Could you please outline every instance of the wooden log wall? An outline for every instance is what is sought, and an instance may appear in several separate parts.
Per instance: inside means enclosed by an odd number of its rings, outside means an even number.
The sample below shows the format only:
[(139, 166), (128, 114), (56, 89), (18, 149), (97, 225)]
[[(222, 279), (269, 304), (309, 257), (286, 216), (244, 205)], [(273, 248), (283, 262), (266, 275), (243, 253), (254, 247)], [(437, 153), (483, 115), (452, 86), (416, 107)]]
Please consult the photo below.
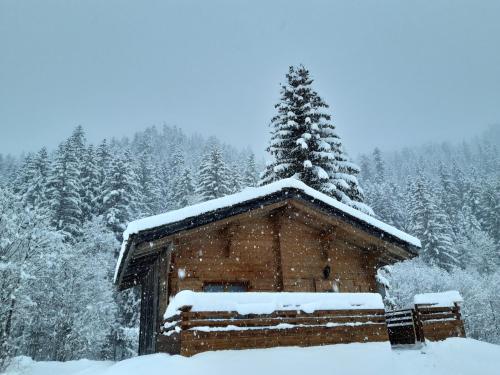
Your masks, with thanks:
[[(205, 282), (232, 282), (243, 281), (248, 285), (249, 291), (261, 291), (320, 292), (336, 290), (340, 292), (376, 292), (375, 276), (377, 259), (377, 253), (371, 249), (354, 245), (348, 233), (336, 232), (325, 224), (308, 218), (306, 214), (287, 208), (282, 210), (259, 216), (250, 215), (235, 222), (229, 222), (224, 225), (209, 225), (177, 236), (173, 241), (174, 252), (172, 256), (168, 283), (170, 296), (184, 289), (201, 291)], [(326, 266), (330, 272), (325, 276)]]

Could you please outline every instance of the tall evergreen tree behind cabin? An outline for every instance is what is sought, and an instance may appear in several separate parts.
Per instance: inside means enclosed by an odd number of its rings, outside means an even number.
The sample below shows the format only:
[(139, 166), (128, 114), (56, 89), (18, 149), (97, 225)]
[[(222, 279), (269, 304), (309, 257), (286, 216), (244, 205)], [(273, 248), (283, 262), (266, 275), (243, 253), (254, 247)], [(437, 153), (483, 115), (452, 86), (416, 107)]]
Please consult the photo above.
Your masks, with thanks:
[(232, 193), (230, 185), (230, 174), (218, 145), (214, 143), (208, 150), (204, 156), (200, 166), (198, 181), (196, 192), (199, 201), (204, 201), (221, 197)]
[(362, 203), (364, 196), (356, 177), (360, 169), (350, 161), (342, 146), (341, 141), (331, 121), (331, 117), (326, 111), (329, 107), (312, 88), (313, 81), (309, 75), (309, 71), (302, 66), (296, 67), (291, 66), (287, 75), (287, 84), (281, 86), (281, 98), (279, 103), (275, 105), (278, 113), (271, 119), (271, 140), (267, 150), (271, 155), (273, 159), (262, 175), (260, 185), (287, 178), (293, 177), (302, 181), (309, 186), (331, 196), (344, 203), (370, 214), (374, 214), (367, 205)]
[(236, 163), (230, 163), (228, 167), (228, 185), (230, 193), (236, 193), (241, 191), (243, 187), (244, 183), (243, 182), (243, 178)]
[(46, 208), (46, 193), (47, 181), (49, 173), (49, 158), (47, 150), (44, 146), (36, 155), (34, 159), (35, 175), (32, 186), (31, 193), (30, 197), (28, 199), (28, 203), (35, 207), (42, 207)]
[(369, 157), (365, 154), (361, 154), (359, 161), (360, 167), (360, 173), (363, 182), (372, 180), (372, 170)]
[(84, 152), (84, 156), (81, 162), (82, 163), (81, 170), (81, 185), (82, 215), (82, 221), (84, 222), (90, 220), (96, 213), (98, 209), (97, 204), (98, 198), (101, 193), (99, 178), (99, 173), (96, 153), (93, 146), (91, 144)]
[(439, 207), (435, 196), (432, 192), (436, 190), (424, 175), (421, 169), (419, 169), (415, 178), (411, 183), (409, 189), (409, 213), (412, 219), (412, 225), (409, 231), (422, 241), (422, 248), (419, 255), (427, 262), (445, 269), (450, 270), (459, 264), (458, 254), (453, 242), (453, 233), (452, 228), (447, 216)]
[(108, 143), (106, 139), (104, 139), (97, 148), (96, 153), (97, 175), (97, 184), (99, 191), (95, 198), (94, 207), (95, 215), (100, 215), (104, 214), (104, 206), (103, 202), (104, 196), (105, 186), (110, 175), (111, 160), (112, 159)]
[(47, 182), (47, 194), (49, 201), (49, 208), (51, 212), (53, 226), (64, 233), (65, 237), (70, 241), (74, 240), (80, 233), (81, 220), (82, 216), (81, 205), (81, 188), (79, 159), (77, 153), (80, 146), (74, 141), (79, 139), (71, 137), (68, 140), (60, 145), (56, 153), (55, 159), (52, 164), (49, 178)]
[(30, 153), (25, 156), (19, 171), (16, 176), (16, 180), (13, 185), (13, 191), (20, 196), (23, 201), (24, 205), (26, 205), (28, 198), (29, 192), (31, 188), (31, 184), (34, 178), (35, 173), (34, 162), (34, 154)]
[(181, 174), (185, 165), (185, 160), (184, 155), (180, 147), (177, 145), (174, 149), (173, 151), (170, 165), (171, 169), (171, 174), (172, 178), (176, 178), (177, 176)]
[[(185, 160), (184, 155), (179, 145), (175, 145), (169, 163), (161, 167), (163, 185), (160, 189), (167, 199), (167, 205), (168, 209), (175, 209), (186, 206), (183, 203), (189, 200), (188, 196), (193, 193), (179, 191), (184, 187), (189, 188), (190, 181), (187, 180), (191, 177), (185, 173)], [(186, 182), (188, 185), (184, 185)]]
[(385, 169), (384, 164), (382, 158), (381, 151), (379, 148), (375, 148), (373, 153), (374, 167), (374, 172), (375, 182), (379, 184), (382, 184), (385, 180)]
[(155, 214), (158, 210), (159, 202), (158, 184), (156, 179), (157, 177), (152, 157), (152, 149), (149, 147), (144, 147), (138, 157), (136, 170), (137, 184), (140, 188), (138, 191), (139, 195), (138, 200), (139, 209), (141, 212), (141, 216), (147, 216)]
[(103, 196), (103, 209), (107, 225), (115, 234), (117, 239), (121, 240), (122, 234), (126, 227), (126, 224), (132, 219), (132, 215), (135, 209), (136, 199), (138, 193), (137, 178), (132, 163), (131, 156), (129, 150), (125, 150), (122, 154), (113, 158), (111, 162), (109, 176), (105, 182)]
[(78, 125), (74, 130), (72, 134), (69, 139), (70, 144), (71, 142), (72, 148), (72, 152), (78, 157), (83, 157), (84, 153), (85, 153), (86, 143), (86, 138), (84, 130), (82, 126)]
[(441, 187), (444, 193), (443, 198), (441, 204), (442, 209), (448, 216), (452, 222), (456, 222), (456, 214), (462, 205), (460, 195), (457, 186), (454, 182), (451, 174), (442, 162), (439, 165), (438, 170)]
[(255, 160), (255, 156), (252, 152), (246, 159), (245, 166), (242, 181), (243, 186), (246, 187), (253, 187), (257, 186), (258, 182), (258, 175)]
[(13, 191), (21, 197), (24, 206), (28, 209), (32, 209), (43, 206), (46, 206), (46, 189), (49, 165), (48, 154), (46, 148), (43, 148), (35, 154), (29, 154), (25, 157), (22, 165), (20, 169), (13, 187)]
[(481, 197), (479, 219), (482, 225), (496, 243), (500, 254), (500, 178), (495, 181), (489, 181), (484, 184), (484, 190)]
[(193, 184), (190, 171), (188, 168), (184, 168), (175, 179), (172, 188), (172, 200), (175, 204), (174, 209), (185, 207), (191, 204), (193, 198), (194, 190)]

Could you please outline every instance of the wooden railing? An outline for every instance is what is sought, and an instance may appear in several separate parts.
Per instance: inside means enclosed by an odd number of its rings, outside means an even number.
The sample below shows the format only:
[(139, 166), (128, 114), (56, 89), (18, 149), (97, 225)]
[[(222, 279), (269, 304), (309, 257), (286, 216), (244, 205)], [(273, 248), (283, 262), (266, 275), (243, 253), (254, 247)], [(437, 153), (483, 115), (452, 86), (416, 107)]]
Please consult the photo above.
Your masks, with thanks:
[(192, 312), (189, 307), (184, 307), (180, 313), (164, 321), (157, 343), (157, 351), (190, 356), (204, 351), (215, 350), (262, 348), (281, 346), (309, 346), (356, 342), (389, 341), (394, 345), (413, 344), (427, 340), (442, 340), (449, 337), (466, 337), (458, 305), (451, 307), (434, 307), (421, 305), (411, 309), (386, 312), (382, 310), (325, 310), (308, 313), (301, 311), (276, 311), (270, 314), (240, 314), (236, 312), (216, 311)]
[(446, 307), (435, 307), (423, 305), (416, 305), (414, 309), (406, 309), (386, 312), (386, 318), (389, 338), (392, 345), (401, 345), (414, 344), (419, 342), (423, 342), (427, 339), (433, 341), (443, 340), (449, 337), (465, 337), (465, 332), (459, 306), (456, 303), (454, 306)]
[(456, 303), (454, 306), (448, 307), (436, 307), (421, 305), (416, 305), (415, 308), (418, 327), (425, 339), (435, 341), (442, 340), (449, 337), (465, 337), (465, 331), (463, 322), (461, 317), (460, 308)]
[(159, 341), (160, 350), (162, 346), (169, 352), (176, 351), (187, 356), (209, 350), (260, 348), (280, 346), (308, 346), (341, 343), (379, 341), (388, 341), (384, 310), (325, 310), (308, 313), (301, 311), (276, 311), (270, 314), (239, 314), (235, 312), (212, 311), (208, 312), (192, 312), (186, 307), (181, 313), (165, 321)]
[(418, 341), (422, 341), (418, 327), (416, 324), (415, 310), (411, 309), (403, 309), (394, 311), (386, 312), (386, 320), (389, 338), (392, 345), (403, 345), (414, 344)]

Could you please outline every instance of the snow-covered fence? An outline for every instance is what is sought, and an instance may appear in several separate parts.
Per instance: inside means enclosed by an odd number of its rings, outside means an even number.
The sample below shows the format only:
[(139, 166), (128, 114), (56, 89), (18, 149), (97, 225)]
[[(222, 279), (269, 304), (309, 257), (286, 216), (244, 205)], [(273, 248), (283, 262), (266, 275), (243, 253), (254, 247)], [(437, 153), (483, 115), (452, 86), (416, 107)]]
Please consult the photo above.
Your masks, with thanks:
[(438, 307), (421, 306), (417, 305), (415, 307), (416, 316), (419, 329), (421, 331), (424, 338), (433, 341), (443, 340), (449, 337), (465, 337), (465, 333), (464, 324), (461, 317), (460, 308), (459, 304), (454, 304), (454, 306)]
[(281, 346), (310, 346), (340, 343), (382, 341), (388, 341), (384, 310), (380, 295), (367, 293), (220, 293), (201, 293), (188, 292), (192, 294), (179, 296), (179, 302), (171, 301), (172, 307), (165, 315), (165, 321), (158, 342), (158, 350), (190, 356), (200, 352), (212, 350), (261, 348)]
[(460, 303), (464, 301), (458, 291), (446, 291), (448, 292), (419, 294), (414, 297), (415, 308), (416, 316), (420, 331), (425, 338), (429, 340), (436, 341), (445, 339), (449, 337), (465, 337), (465, 330), (460, 311)]
[(180, 354), (188, 356), (201, 352), (211, 350), (261, 348), (283, 346), (308, 346), (356, 342), (388, 341), (384, 314), (384, 310), (376, 310), (322, 310), (311, 313), (306, 313), (302, 311), (276, 311), (270, 314), (250, 314), (242, 315), (235, 312), (199, 312), (183, 311), (178, 315), (165, 321), (161, 340), (165, 348), (177, 348)]
[(414, 296), (414, 308), (394, 311), (386, 312), (386, 316), (389, 338), (392, 345), (412, 344), (425, 341), (425, 339), (433, 341), (443, 340), (450, 337), (465, 337), (465, 330), (460, 311), (460, 307), (459, 303), (462, 302), (462, 298), (457, 291), (448, 291), (450, 292), (421, 294)]

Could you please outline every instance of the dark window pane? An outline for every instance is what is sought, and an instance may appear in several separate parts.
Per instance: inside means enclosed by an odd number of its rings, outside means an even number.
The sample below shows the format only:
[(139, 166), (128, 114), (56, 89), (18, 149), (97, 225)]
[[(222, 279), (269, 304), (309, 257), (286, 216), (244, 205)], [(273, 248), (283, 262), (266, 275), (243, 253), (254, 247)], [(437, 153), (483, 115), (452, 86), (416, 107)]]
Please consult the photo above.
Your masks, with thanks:
[(245, 284), (240, 284), (235, 283), (231, 284), (228, 284), (227, 287), (227, 291), (230, 292), (246, 292), (247, 290), (247, 288)]
[(203, 288), (204, 292), (224, 292), (224, 284), (220, 283), (206, 283)]
[(248, 288), (246, 284), (245, 283), (237, 282), (227, 282), (229, 283), (221, 282), (209, 282), (204, 284), (203, 289), (204, 292), (246, 292)]

